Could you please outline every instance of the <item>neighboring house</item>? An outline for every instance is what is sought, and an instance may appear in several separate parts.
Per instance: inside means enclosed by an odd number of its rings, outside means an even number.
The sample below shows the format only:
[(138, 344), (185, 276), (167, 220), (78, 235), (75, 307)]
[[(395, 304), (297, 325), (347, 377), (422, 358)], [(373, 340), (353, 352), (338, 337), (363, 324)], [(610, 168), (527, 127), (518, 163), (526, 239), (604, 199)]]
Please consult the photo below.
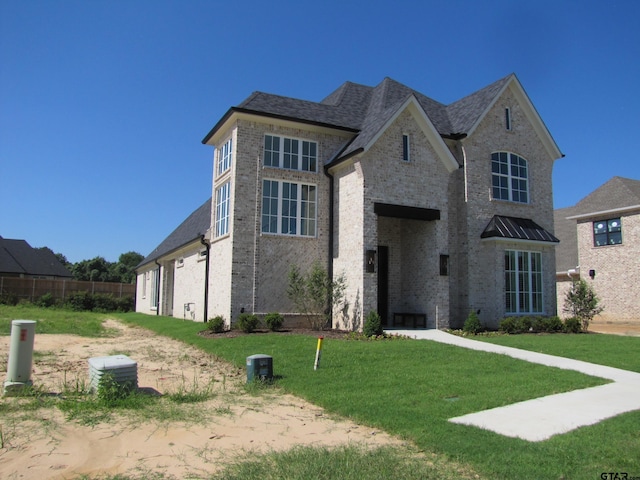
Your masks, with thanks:
[[(296, 263), (303, 271), (318, 260), (334, 278), (342, 275), (346, 281), (345, 304), (332, 313), (334, 328), (361, 328), (366, 313), (377, 310), (386, 326), (460, 327), (471, 311), (476, 311), (484, 324), (495, 327), (506, 314), (556, 314), (554, 235), (551, 181), (553, 162), (563, 156), (515, 75), (510, 75), (447, 106), (387, 77), (375, 87), (346, 82), (322, 101), (315, 102), (256, 92), (238, 106), (229, 109), (202, 141), (215, 148), (211, 219), (171, 248), (147, 258), (138, 268), (138, 311), (148, 311), (154, 303), (161, 313), (182, 317), (183, 291), (191, 290), (199, 321), (219, 314), (232, 323), (242, 311), (263, 314), (276, 311), (292, 319), (297, 313), (287, 295), (289, 269)], [(174, 265), (185, 257), (180, 248), (199, 256), (207, 248), (198, 243), (209, 243), (208, 295), (203, 295), (204, 266), (194, 266), (192, 277), (184, 278)], [(149, 300), (150, 284), (158, 281), (154, 295)], [(208, 300), (206, 316), (201, 301)]]
[(561, 242), (556, 252), (558, 309), (562, 311), (566, 294), (573, 281), (582, 278), (592, 285), (605, 310), (595, 319), (602, 322), (640, 322), (640, 284), (635, 277), (635, 272), (640, 266), (640, 181), (621, 177), (614, 177), (573, 206), (556, 210), (554, 214), (557, 235)]
[(25, 240), (11, 239), (5, 239), (0, 236), (0, 277), (38, 278), (45, 279), (69, 279), (73, 276), (67, 269), (48, 248), (35, 249), (28, 244)]

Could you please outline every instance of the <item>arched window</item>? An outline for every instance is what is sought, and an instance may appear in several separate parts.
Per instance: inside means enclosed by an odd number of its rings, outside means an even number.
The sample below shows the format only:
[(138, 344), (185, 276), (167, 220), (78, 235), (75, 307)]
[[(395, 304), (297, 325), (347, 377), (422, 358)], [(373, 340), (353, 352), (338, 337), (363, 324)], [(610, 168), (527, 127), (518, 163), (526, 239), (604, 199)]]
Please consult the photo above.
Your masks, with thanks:
[(528, 165), (525, 159), (515, 154), (507, 152), (496, 152), (492, 154), (492, 195), (493, 199), (504, 200), (523, 203), (529, 203), (528, 174)]

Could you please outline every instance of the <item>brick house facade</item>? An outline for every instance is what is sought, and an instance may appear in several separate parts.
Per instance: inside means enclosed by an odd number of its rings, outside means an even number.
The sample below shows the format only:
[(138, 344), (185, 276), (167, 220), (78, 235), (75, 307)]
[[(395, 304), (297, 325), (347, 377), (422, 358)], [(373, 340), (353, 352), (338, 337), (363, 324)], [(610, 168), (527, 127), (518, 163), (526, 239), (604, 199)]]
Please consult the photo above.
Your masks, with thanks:
[[(256, 92), (224, 115), (202, 142), (214, 147), (214, 170), (210, 217), (206, 230), (182, 235), (194, 245), (201, 234), (206, 240), (209, 266), (206, 305), (208, 318), (219, 314), (232, 323), (242, 311), (260, 314), (276, 311), (295, 319), (297, 313), (287, 295), (288, 273), (294, 263), (304, 272), (316, 260), (334, 276), (346, 279), (345, 305), (333, 313), (333, 328), (361, 329), (366, 313), (376, 310), (388, 327), (401, 323), (436, 328), (461, 326), (470, 311), (477, 311), (484, 325), (495, 327), (502, 316), (514, 314), (556, 314), (555, 267), (551, 178), (553, 162), (562, 155), (514, 74), (508, 76), (450, 105), (443, 105), (387, 77), (375, 88), (347, 82), (319, 103)], [(139, 273), (172, 264), (171, 251), (148, 256), (139, 267)], [(177, 269), (173, 270), (173, 289), (181, 282)], [(158, 290), (170, 296), (170, 289)]]
[(634, 272), (640, 265), (640, 181), (621, 177), (614, 177), (573, 206), (555, 211), (556, 223), (561, 244), (557, 251), (557, 290), (559, 310), (563, 310), (564, 300), (573, 281), (582, 278), (592, 285), (605, 310), (593, 320), (606, 323), (640, 323), (640, 283), (635, 279)]

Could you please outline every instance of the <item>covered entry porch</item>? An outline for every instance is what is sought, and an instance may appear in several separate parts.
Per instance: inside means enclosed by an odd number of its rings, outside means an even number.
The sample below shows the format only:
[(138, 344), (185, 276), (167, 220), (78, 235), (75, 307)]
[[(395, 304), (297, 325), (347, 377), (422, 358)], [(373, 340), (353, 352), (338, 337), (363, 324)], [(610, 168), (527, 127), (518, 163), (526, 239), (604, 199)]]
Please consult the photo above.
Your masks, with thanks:
[(377, 237), (376, 256), (377, 311), (385, 328), (438, 328), (441, 315), (448, 315), (448, 277), (447, 232), (440, 220), (440, 210), (379, 203), (374, 203), (374, 211), (376, 215)]

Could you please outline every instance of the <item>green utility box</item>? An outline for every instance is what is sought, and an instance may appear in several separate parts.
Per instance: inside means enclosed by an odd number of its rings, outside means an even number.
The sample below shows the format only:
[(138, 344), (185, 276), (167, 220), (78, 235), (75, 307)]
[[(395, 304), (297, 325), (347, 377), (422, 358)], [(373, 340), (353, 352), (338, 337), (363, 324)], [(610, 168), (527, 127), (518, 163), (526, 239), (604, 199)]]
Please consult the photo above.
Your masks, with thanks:
[(246, 358), (247, 374), (247, 383), (251, 383), (254, 379), (265, 380), (273, 379), (273, 360), (271, 356), (262, 354), (255, 354)]

